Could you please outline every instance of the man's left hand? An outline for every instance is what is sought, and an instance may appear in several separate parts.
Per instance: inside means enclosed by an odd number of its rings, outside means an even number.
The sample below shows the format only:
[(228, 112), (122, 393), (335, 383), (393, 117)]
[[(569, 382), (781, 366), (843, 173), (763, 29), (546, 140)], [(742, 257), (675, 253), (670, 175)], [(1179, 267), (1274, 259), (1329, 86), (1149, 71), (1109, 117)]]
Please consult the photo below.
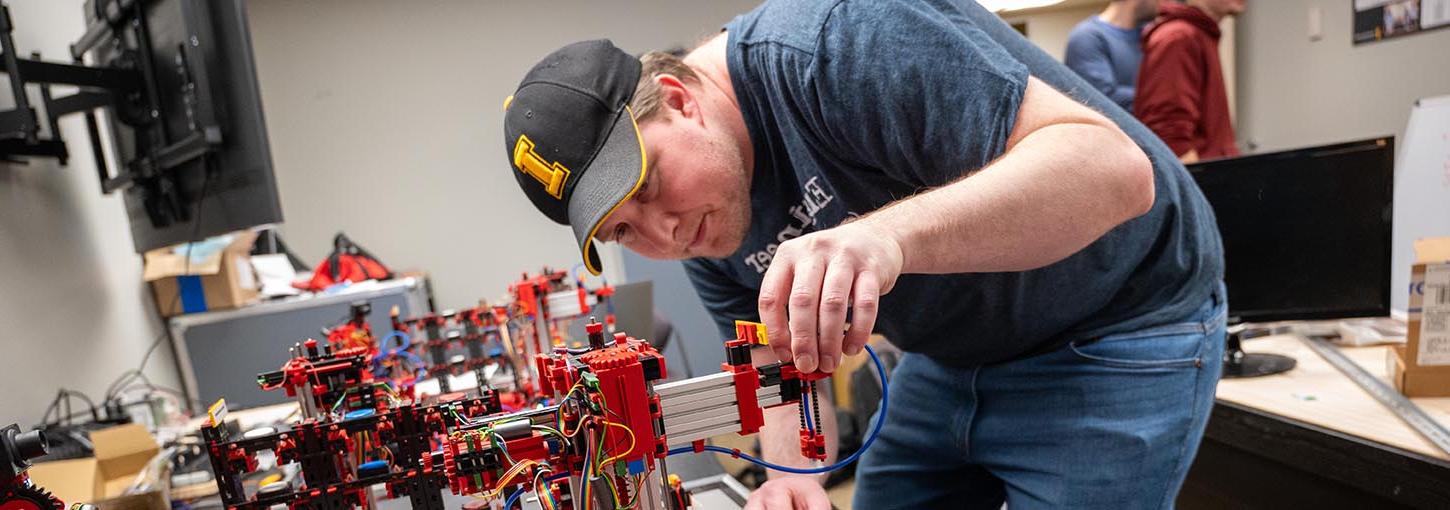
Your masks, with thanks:
[(819, 482), (810, 477), (786, 476), (769, 480), (750, 494), (744, 510), (830, 510), (832, 505), (826, 492)]
[[(903, 267), (903, 251), (896, 237), (863, 219), (787, 241), (779, 246), (763, 279), (758, 302), (760, 316), (770, 332), (789, 332), (789, 342), (772, 342), (771, 347), (781, 360), (793, 360), (798, 370), (808, 373), (817, 370), (832, 372), (838, 365), (843, 354), (853, 355), (859, 352), (868, 340), (877, 316), (879, 297), (890, 291)], [(845, 330), (848, 308), (851, 312), (849, 332)]]

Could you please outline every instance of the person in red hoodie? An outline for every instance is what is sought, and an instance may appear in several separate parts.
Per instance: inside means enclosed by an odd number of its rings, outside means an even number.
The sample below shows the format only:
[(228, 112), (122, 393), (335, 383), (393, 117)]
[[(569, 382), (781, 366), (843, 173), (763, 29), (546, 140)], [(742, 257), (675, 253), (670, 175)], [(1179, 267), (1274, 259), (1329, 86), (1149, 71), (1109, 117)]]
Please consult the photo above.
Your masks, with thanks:
[(1184, 163), (1238, 155), (1218, 49), (1221, 32), (1218, 24), (1224, 17), (1241, 13), (1247, 0), (1188, 0), (1184, 3), (1166, 2), (1161, 5), (1159, 16), (1143, 31), (1143, 50), (1133, 114), (1169, 145)]

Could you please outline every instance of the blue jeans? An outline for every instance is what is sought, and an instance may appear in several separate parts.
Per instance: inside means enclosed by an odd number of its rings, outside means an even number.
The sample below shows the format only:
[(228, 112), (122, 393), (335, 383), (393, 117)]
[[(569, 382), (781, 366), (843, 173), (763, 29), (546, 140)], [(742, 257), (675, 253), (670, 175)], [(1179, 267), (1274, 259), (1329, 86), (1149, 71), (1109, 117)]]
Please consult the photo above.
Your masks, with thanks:
[(854, 509), (895, 509), (1000, 508), (1004, 500), (1012, 510), (1039, 508), (1171, 508), (1201, 439), (1214, 398), (1225, 340), (1225, 303), (1222, 286), (1214, 297), (1184, 321), (1075, 343), (1046, 354), (1002, 364), (969, 368), (950, 368), (922, 355), (906, 354), (891, 376), (891, 402), (879, 439), (863, 457), (858, 470)]

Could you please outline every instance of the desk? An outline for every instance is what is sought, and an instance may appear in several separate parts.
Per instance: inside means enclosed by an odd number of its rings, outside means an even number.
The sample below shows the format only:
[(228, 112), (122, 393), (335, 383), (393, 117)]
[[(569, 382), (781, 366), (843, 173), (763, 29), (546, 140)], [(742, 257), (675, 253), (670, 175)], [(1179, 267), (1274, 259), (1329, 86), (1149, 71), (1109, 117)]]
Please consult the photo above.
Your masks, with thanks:
[[(1427, 508), (1450, 508), (1450, 456), (1420, 436), (1394, 414), (1293, 336), (1275, 336), (1244, 342), (1245, 351), (1285, 354), (1296, 358), (1298, 367), (1286, 373), (1254, 379), (1222, 380), (1217, 391), (1217, 398), (1200, 451), (1178, 500), (1182, 508), (1305, 507), (1312, 505), (1332, 508), (1404, 506)], [(1386, 347), (1342, 348), (1346, 356), (1386, 382)], [(1450, 398), (1418, 398), (1412, 400), (1443, 424), (1450, 424)]]

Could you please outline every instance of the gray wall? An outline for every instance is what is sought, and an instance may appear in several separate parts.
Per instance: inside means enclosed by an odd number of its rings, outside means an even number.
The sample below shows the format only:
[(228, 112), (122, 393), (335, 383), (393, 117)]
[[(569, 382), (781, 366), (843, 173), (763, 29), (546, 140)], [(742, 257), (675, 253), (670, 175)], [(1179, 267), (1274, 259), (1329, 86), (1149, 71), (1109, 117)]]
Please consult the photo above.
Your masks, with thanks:
[[(37, 422), (58, 387), (64, 386), (100, 398), (107, 383), (138, 363), (145, 349), (161, 332), (149, 291), (141, 280), (141, 259), (135, 254), (121, 197), (101, 195), (82, 119), (74, 116), (60, 124), (73, 153), (69, 166), (61, 167), (53, 160), (32, 159), (27, 166), (0, 162), (0, 330), (5, 331), (0, 347), (0, 427), (16, 421), (27, 427)], [(82, 0), (8, 0), (15, 26), (14, 41), (21, 54), (39, 51), (49, 60), (69, 60), (67, 46), (84, 32)], [(157, 384), (178, 387), (168, 344), (162, 346), (150, 361), (148, 374)], [(0, 109), (13, 108), (7, 80), (0, 84)], [(31, 89), (31, 102), (39, 101), (39, 94)]]
[[(1450, 94), (1450, 30), (1440, 30), (1357, 46), (1351, 45), (1351, 9), (1348, 0), (1278, 0), (1251, 2), (1238, 27), (1238, 138), (1256, 144), (1261, 152), (1359, 139), (1389, 134), (1402, 138), (1412, 102), (1421, 97)], [(1323, 39), (1311, 42), (1308, 37), (1308, 10), (1317, 5), (1323, 13)]]
[[(674, 338), (666, 348), (669, 363), (676, 363), (669, 366), (671, 376), (684, 375), (686, 367), (696, 376), (713, 373), (725, 359), (723, 343), (726, 339), (722, 338), (714, 320), (705, 309), (679, 261), (662, 261), (648, 259), (626, 250), (623, 254), (623, 266), (630, 280), (652, 280), (655, 294), (654, 308), (674, 326)], [(682, 359), (687, 360), (688, 366), (677, 364)]]
[[(459, 307), (502, 294), (519, 273), (546, 265), (568, 269), (580, 260), (568, 229), (549, 222), (522, 196), (504, 160), (500, 107), (525, 72), (546, 53), (577, 40), (608, 37), (630, 53), (690, 43), (755, 5), (753, 1), (677, 2), (662, 0), (628, 2), (554, 1), (448, 1), (252, 0), (249, 4), (251, 26), (277, 176), (285, 215), (284, 235), (304, 259), (313, 264), (327, 252), (330, 238), (339, 228), (396, 268), (419, 268), (431, 272), (439, 307)], [(605, 265), (619, 279), (618, 251)]]

